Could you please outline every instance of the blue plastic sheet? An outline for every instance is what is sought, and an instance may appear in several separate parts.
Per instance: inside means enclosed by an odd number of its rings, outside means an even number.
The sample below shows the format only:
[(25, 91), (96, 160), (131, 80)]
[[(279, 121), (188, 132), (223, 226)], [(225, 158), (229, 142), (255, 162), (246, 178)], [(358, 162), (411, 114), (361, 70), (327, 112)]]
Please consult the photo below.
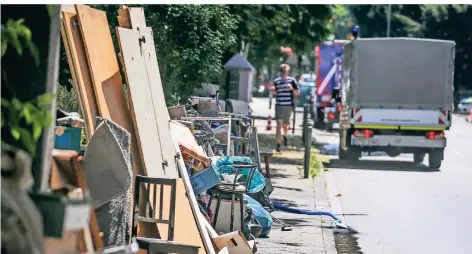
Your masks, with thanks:
[[(235, 169), (231, 166), (239, 162), (250, 163), (254, 163), (250, 157), (236, 156), (222, 156), (220, 157), (216, 157), (213, 163), (217, 166), (219, 174), (235, 174)], [(263, 190), (265, 186), (265, 178), (260, 170), (256, 169), (253, 176), (251, 181), (249, 184), (248, 193), (256, 193)], [(240, 174), (243, 175), (239, 180), (239, 182), (245, 182), (249, 176), (250, 168), (240, 168)]]
[(261, 236), (267, 236), (269, 233), (273, 224), (273, 221), (271, 216), (269, 212), (262, 207), (258, 202), (249, 196), (248, 195), (244, 195), (244, 199), (249, 203), (246, 205), (252, 209), (254, 215), (261, 226), (262, 228), (262, 232)]

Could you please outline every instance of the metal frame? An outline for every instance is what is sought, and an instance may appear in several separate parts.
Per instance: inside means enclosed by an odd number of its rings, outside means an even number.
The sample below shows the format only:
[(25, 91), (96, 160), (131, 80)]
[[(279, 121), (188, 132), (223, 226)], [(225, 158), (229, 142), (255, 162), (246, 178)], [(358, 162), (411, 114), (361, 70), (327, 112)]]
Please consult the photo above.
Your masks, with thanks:
[(229, 156), (231, 153), (231, 130), (232, 118), (224, 117), (182, 117), (181, 120), (190, 120), (211, 121), (228, 121), (228, 135), (227, 146), (227, 150), (226, 154)]

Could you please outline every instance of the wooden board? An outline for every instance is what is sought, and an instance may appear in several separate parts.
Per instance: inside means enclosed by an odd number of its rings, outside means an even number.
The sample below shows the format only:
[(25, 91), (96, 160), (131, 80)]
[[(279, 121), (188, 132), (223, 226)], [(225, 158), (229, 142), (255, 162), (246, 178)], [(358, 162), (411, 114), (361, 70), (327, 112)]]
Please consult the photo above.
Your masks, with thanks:
[(95, 120), (98, 115), (98, 109), (89, 68), (81, 33), (78, 26), (79, 24), (76, 14), (72, 12), (61, 12), (62, 22), (62, 30), (63, 40), (73, 80), (73, 85), (76, 92), (81, 109), (83, 117), (85, 121), (85, 127), (87, 140), (90, 140), (95, 128)]
[[(140, 38), (144, 38), (145, 40), (142, 44), (142, 50), (146, 66), (149, 81), (149, 85), (152, 97), (152, 101), (154, 109), (154, 113), (156, 118), (161, 145), (164, 146), (172, 144), (173, 142), (170, 132), (170, 128), (169, 124), (170, 118), (168, 112), (161, 80), (153, 36), (152, 29), (148, 27), (143, 28), (141, 27), (139, 32), (140, 34)], [(175, 161), (175, 151), (172, 149), (163, 149), (162, 154), (163, 162), (167, 161), (168, 165), (166, 168), (166, 175), (170, 177), (178, 177), (177, 168)], [(133, 16), (131, 16), (132, 25), (133, 23)]]
[[(145, 38), (141, 42), (141, 50), (145, 63), (145, 69), (147, 70), (148, 84), (152, 102), (148, 105), (152, 108), (156, 121), (159, 140), (161, 147), (165, 147), (169, 144), (172, 144), (172, 139), (170, 134), (169, 123), (170, 118), (168, 113), (161, 81), (153, 37), (151, 28), (146, 27), (144, 12), (143, 8), (123, 8), (119, 10), (118, 17), (124, 19), (128, 17), (130, 18), (132, 29), (139, 32), (139, 38)], [(169, 178), (178, 178), (178, 175), (175, 160), (175, 152), (171, 149), (161, 149), (162, 162), (164, 162), (166, 166), (164, 168), (164, 177)]]
[[(134, 115), (134, 125), (140, 145), (139, 147), (142, 155), (147, 176), (159, 178), (164, 178), (169, 177), (163, 169), (162, 152), (156, 117), (154, 111), (152, 96), (149, 85), (144, 59), (142, 55), (139, 40), (139, 33), (135, 30), (117, 27), (116, 30), (126, 74), (130, 97), (130, 103), (133, 109)], [(175, 173), (169, 176), (175, 178)]]
[(109, 26), (105, 12), (82, 5), (75, 5), (80, 24), (80, 28), (84, 42), (94, 88), (100, 114), (104, 118), (108, 118), (120, 124), (128, 120), (127, 116), (120, 111), (125, 108), (120, 106), (125, 100), (120, 74)]
[(122, 6), (118, 11), (118, 17), (117, 15), (118, 21), (118, 23), (120, 27), (131, 29), (131, 23), (130, 19), (129, 12), (128, 8), (126, 6)]
[(99, 112), (101, 117), (110, 119), (127, 130), (131, 135), (131, 148), (133, 168), (134, 175), (139, 174), (145, 175), (142, 160), (137, 144), (137, 140), (130, 113), (126, 100), (118, 64), (107, 19), (105, 12), (82, 5), (75, 5), (78, 16), (80, 29), (82, 34), (96, 98)]
[[(52, 152), (53, 166), (51, 174), (51, 187), (64, 184), (66, 179), (61, 178), (61, 173), (68, 175), (72, 185), (81, 188), (84, 192), (88, 190), (88, 186), (86, 180), (82, 166), (82, 158), (76, 151), (62, 150), (55, 149)], [(89, 226), (94, 249), (98, 250), (104, 247), (96, 215), (94, 209), (90, 208)], [(79, 239), (79, 246), (83, 252), (85, 249), (85, 242), (83, 232)]]
[(132, 29), (138, 30), (138, 28), (142, 28), (146, 27), (145, 17), (144, 13), (144, 9), (141, 7), (131, 7), (133, 8), (128, 8), (129, 17), (130, 21), (130, 26), (131, 24)]

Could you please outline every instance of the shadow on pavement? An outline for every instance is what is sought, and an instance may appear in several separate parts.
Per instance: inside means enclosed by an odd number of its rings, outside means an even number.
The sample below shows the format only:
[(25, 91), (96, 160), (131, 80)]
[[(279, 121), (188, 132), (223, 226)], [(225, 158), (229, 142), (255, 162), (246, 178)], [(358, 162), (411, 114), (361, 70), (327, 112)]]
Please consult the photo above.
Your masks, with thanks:
[(276, 179), (281, 179), (290, 178), (291, 176), (290, 174), (286, 173), (284, 173), (285, 170), (281, 168), (271, 167), (270, 170), (270, 174), (271, 178)]
[[(276, 217), (279, 219), (284, 222), (284, 223), (293, 227), (294, 229), (298, 227), (321, 227), (313, 224), (313, 220), (309, 217), (305, 218), (301, 218), (293, 219), (295, 218), (289, 219), (285, 219)], [(277, 225), (277, 227), (281, 227), (283, 226), (279, 223), (274, 221), (274, 225)]]
[(271, 198), (272, 202), (275, 203), (290, 207), (299, 207), (301, 206), (297, 203), (293, 201), (281, 198)]
[(279, 157), (275, 157), (275, 156), (270, 159), (270, 164), (277, 164), (294, 165), (303, 165), (303, 159), (301, 158), (295, 158)]
[(282, 189), (291, 191), (302, 192), (303, 190), (299, 188), (286, 187), (284, 186), (273, 185), (274, 188)]
[(416, 164), (412, 162), (399, 161), (379, 160), (362, 160), (355, 164), (349, 164), (345, 161), (337, 159), (331, 159), (330, 163), (326, 164), (327, 169), (328, 168), (350, 169), (367, 170), (391, 171), (412, 172), (437, 172), (440, 171), (435, 169), (431, 169), (423, 164)]
[[(259, 133), (258, 132), (258, 136), (259, 146), (262, 147), (275, 149), (276, 145), (275, 134), (275, 126), (273, 132), (273, 134)], [(289, 135), (287, 136), (288, 146), (291, 148), (301, 149), (304, 148), (303, 141), (300, 136), (294, 135)], [(283, 147), (282, 146), (282, 150), (287, 150), (287, 148)]]

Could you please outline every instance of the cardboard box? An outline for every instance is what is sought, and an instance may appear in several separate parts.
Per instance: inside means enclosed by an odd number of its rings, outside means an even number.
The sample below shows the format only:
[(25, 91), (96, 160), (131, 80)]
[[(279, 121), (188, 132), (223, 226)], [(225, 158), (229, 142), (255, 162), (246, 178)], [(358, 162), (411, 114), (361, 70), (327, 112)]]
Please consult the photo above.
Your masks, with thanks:
[(252, 248), (246, 239), (241, 231), (236, 231), (230, 233), (218, 236), (213, 238), (213, 242), (215, 246), (215, 250), (217, 253), (240, 254), (253, 254)]

